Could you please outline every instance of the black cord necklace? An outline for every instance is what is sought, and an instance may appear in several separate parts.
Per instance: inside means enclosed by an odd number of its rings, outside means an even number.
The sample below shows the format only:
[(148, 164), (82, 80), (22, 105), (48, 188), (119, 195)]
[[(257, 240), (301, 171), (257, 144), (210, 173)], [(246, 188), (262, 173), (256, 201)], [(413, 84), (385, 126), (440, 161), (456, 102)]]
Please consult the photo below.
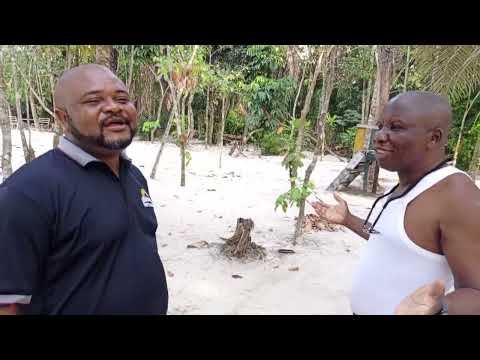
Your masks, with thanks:
[(373, 204), (372, 208), (371, 208), (367, 217), (363, 225), (363, 231), (371, 234), (376, 233), (380, 233), (373, 228), (377, 223), (380, 217), (387, 206), (391, 201), (398, 199), (406, 195), (424, 178), (428, 175), (437, 170), (443, 167), (447, 162), (451, 160), (449, 157), (429, 171), (420, 177), (415, 183), (410, 186), (400, 194), (396, 196), (389, 198), (383, 206), (379, 214), (371, 226), (368, 226), (368, 221), (375, 207), (380, 200), (393, 193), (398, 187), (399, 183), (392, 188), (389, 192), (377, 198)]

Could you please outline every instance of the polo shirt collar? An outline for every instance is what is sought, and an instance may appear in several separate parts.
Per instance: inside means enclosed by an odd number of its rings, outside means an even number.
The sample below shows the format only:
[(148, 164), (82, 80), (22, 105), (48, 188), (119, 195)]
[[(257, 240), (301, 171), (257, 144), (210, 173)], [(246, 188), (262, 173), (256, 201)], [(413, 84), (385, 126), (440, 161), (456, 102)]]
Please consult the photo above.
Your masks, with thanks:
[[(64, 152), (65, 154), (78, 163), (84, 168), (88, 163), (93, 162), (103, 162), (97, 158), (86, 152), (78, 146), (67, 139), (63, 135), (59, 141), (58, 148)], [(126, 153), (124, 149), (119, 156), (125, 160), (130, 161), (132, 160), (126, 155)]]

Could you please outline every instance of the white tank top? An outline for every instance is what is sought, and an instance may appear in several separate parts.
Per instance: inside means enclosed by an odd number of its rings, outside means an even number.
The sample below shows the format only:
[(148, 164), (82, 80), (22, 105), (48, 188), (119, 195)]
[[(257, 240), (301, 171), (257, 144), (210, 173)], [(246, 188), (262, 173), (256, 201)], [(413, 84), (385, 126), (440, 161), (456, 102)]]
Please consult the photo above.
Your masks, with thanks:
[[(445, 257), (422, 248), (414, 243), (405, 232), (404, 223), (404, 218), (407, 206), (417, 196), (450, 175), (457, 173), (465, 173), (452, 166), (447, 166), (437, 170), (426, 176), (406, 195), (389, 203), (375, 226), (379, 234), (372, 234), (364, 247), (357, 270), (354, 276), (351, 293), (351, 306), (353, 313), (361, 315), (370, 315), (381, 314), (386, 315), (393, 314), (398, 304), (407, 296), (420, 287), (436, 280), (444, 280), (447, 291), (453, 290), (453, 275)], [(370, 217), (370, 223), (375, 220), (388, 197), (386, 197), (378, 202)]]

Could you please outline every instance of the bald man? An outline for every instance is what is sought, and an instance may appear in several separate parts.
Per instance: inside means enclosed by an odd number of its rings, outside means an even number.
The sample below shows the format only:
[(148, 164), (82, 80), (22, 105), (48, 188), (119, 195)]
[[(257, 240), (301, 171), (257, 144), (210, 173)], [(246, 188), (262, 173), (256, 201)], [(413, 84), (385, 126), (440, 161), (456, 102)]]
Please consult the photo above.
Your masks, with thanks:
[(157, 250), (156, 237), (157, 222), (146, 179), (132, 163), (123, 150), (131, 143), (137, 128), (137, 113), (124, 84), (108, 69), (102, 66), (90, 64), (80, 66), (65, 72), (59, 80), (55, 90), (55, 113), (65, 132), (58, 146), (16, 171), (0, 187), (0, 301), (0, 314), (133, 314), (154, 315), (167, 314), (168, 293), (164, 269)]
[(330, 205), (320, 201), (312, 204), (318, 215), (331, 222), (341, 224), (368, 241), (363, 251), (353, 282), (351, 293), (351, 305), (353, 313), (361, 315), (378, 314), (480, 314), (480, 191), (467, 174), (447, 164), (445, 151), (452, 118), (451, 108), (446, 99), (430, 92), (406, 92), (392, 99), (384, 109), (375, 139), (376, 158), (383, 169), (398, 172), (399, 183), (375, 201), (366, 221), (351, 214), (346, 202), (336, 193), (337, 205)]

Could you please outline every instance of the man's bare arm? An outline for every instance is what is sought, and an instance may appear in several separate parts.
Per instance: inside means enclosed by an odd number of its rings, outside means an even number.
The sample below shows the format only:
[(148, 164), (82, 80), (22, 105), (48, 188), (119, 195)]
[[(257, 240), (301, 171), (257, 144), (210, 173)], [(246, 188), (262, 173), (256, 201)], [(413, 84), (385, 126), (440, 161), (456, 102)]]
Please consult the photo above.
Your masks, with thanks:
[(15, 315), (18, 313), (16, 304), (0, 304), (0, 315)]
[(364, 220), (350, 213), (349, 213), (344, 224), (345, 228), (346, 227), (358, 235), (366, 240), (368, 240), (370, 235), (369, 234), (369, 233), (364, 230)]
[(480, 205), (480, 191), (476, 185), (464, 175), (458, 174), (448, 178), (445, 194), (443, 210), (440, 226), (442, 237), (441, 243), (444, 253), (453, 273), (455, 282), (455, 291), (449, 294), (445, 298), (449, 314), (480, 314)]

